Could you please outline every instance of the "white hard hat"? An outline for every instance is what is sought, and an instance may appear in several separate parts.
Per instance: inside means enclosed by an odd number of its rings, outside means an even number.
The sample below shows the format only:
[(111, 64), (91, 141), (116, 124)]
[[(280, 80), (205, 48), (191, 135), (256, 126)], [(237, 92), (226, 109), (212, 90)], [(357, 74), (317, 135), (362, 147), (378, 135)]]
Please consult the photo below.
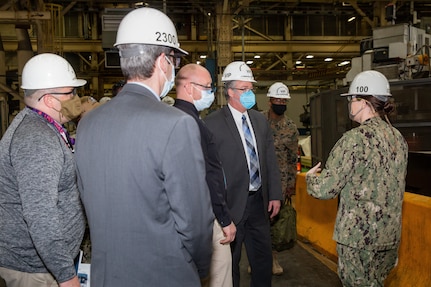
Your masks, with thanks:
[(103, 104), (111, 100), (111, 97), (110, 97), (104, 96), (106, 97), (102, 97), (99, 101), (100, 104)]
[(82, 113), (81, 111), (81, 116), (83, 116), (89, 112), (90, 111), (99, 106), (100, 106), (100, 104), (97, 100), (90, 96), (84, 96), (80, 98), (81, 102), (81, 107)]
[(350, 85), (348, 93), (341, 94), (341, 96), (349, 96), (354, 95), (361, 96), (372, 96), (384, 102), (387, 102), (389, 96), (392, 96), (390, 92), (390, 86), (388, 81), (386, 77), (381, 73), (377, 71), (373, 70), (368, 70), (357, 74)]
[(236, 80), (255, 83), (256, 82), (254, 79), (253, 74), (250, 68), (245, 62), (240, 61), (236, 61), (227, 65), (223, 73), (221, 82), (233, 81)]
[(269, 89), (267, 95), (267, 97), (271, 97), (285, 99), (291, 99), (288, 87), (284, 84), (281, 82), (277, 82), (273, 84), (272, 84)]
[(22, 82), (21, 89), (31, 90), (44, 89), (62, 87), (79, 87), (85, 85), (87, 81), (82, 79), (77, 79), (73, 68), (64, 58), (58, 55), (50, 53), (44, 53), (35, 56), (25, 63), (22, 73)]
[(172, 97), (168, 96), (164, 96), (166, 97), (163, 97), (161, 101), (171, 106), (174, 105), (175, 101)]
[(182, 54), (189, 54), (185, 50), (181, 49), (178, 40), (177, 32), (173, 23), (169, 17), (159, 10), (152, 8), (145, 7), (133, 10), (126, 15), (122, 20), (118, 28), (115, 46), (122, 44), (147, 44), (170, 47)]

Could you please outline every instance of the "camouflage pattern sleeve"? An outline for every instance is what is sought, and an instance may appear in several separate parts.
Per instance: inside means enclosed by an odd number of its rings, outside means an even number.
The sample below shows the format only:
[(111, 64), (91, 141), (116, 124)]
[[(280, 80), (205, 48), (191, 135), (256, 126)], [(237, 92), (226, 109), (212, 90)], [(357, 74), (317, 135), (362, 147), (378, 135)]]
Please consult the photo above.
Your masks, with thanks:
[(401, 233), (401, 215), (407, 165), (408, 146), (400, 132), (379, 118), (375, 117), (367, 120), (358, 127), (346, 132), (331, 151), (325, 167), (319, 176), (308, 174), (306, 177), (308, 193), (316, 198), (325, 199), (333, 198), (339, 195), (339, 204), (333, 238), (339, 243), (355, 248), (363, 248), (377, 250), (385, 250), (395, 248), (399, 245)]
[(294, 122), (290, 118), (285, 118), (279, 121), (269, 120), (269, 124), (273, 132), (275, 149), (282, 182), (283, 198), (286, 198), (288, 190), (291, 190), (295, 188), (296, 175), (297, 173), (296, 166), (297, 160), (298, 140), (299, 132)]
[(319, 176), (312, 174), (306, 174), (307, 192), (312, 196), (319, 199), (330, 199), (335, 198), (350, 180), (352, 169), (353, 171), (356, 159), (361, 152), (355, 142), (357, 141), (350, 134), (349, 132), (344, 134), (342, 138), (335, 144), (331, 151), (327, 160), (326, 165)]

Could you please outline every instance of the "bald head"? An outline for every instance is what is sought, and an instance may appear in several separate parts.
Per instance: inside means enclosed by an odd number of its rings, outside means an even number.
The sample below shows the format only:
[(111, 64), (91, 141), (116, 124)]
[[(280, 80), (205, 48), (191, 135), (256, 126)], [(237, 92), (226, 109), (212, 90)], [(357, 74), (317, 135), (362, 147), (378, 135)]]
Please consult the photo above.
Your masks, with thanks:
[(93, 97), (89, 96), (84, 96), (80, 98), (81, 102), (81, 107), (82, 111), (81, 116), (83, 116), (93, 109), (99, 106), (101, 104), (98, 102)]
[(177, 98), (183, 100), (190, 102), (193, 102), (193, 99), (196, 100), (200, 99), (200, 93), (195, 93), (196, 87), (198, 88), (198, 92), (203, 87), (211, 87), (212, 81), (211, 76), (207, 69), (197, 64), (187, 64), (180, 69), (175, 79), (176, 88), (177, 94)]

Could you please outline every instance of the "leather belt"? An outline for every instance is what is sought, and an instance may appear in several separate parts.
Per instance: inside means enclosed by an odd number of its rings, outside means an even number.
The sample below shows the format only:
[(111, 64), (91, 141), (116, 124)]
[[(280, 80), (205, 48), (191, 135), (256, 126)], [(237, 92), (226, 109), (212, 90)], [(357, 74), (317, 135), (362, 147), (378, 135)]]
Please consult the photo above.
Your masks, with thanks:
[(261, 186), (258, 190), (250, 190), (248, 194), (250, 196), (254, 195), (255, 194), (259, 191), (261, 190)]

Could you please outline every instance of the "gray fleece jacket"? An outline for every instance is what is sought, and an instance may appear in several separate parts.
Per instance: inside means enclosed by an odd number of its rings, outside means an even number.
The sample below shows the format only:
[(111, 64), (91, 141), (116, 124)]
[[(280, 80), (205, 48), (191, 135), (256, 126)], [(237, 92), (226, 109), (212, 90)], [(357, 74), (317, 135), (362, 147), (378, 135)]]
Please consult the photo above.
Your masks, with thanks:
[(76, 275), (73, 260), (77, 256), (84, 232), (85, 224), (84, 215), (76, 183), (75, 163), (73, 153), (66, 145), (58, 131), (41, 116), (26, 107), (15, 118), (0, 141), (0, 267), (31, 273), (51, 273), (60, 284)]

